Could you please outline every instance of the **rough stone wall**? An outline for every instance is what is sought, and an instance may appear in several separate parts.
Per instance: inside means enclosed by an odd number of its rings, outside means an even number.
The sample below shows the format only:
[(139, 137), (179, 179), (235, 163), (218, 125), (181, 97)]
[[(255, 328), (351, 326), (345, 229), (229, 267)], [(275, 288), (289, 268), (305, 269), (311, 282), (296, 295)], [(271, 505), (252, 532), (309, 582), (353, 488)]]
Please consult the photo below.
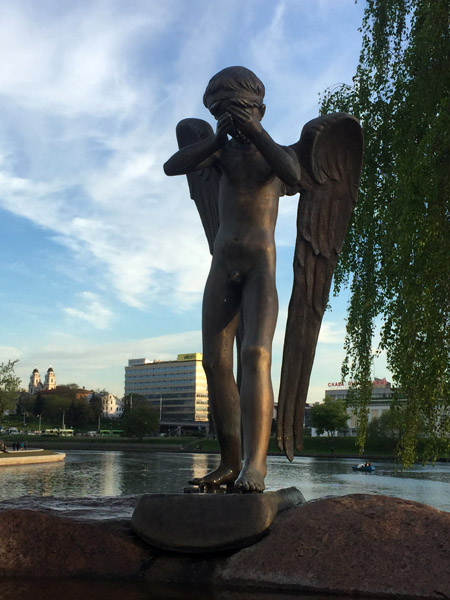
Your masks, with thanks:
[[(197, 585), (232, 590), (265, 590), (337, 594), (341, 597), (351, 596), (405, 599), (450, 599), (450, 513), (439, 511), (422, 504), (384, 496), (351, 495), (312, 501), (279, 514), (269, 534), (253, 546), (234, 552), (207, 555), (178, 555), (155, 550), (147, 546), (131, 532), (129, 518), (113, 519), (104, 506), (108, 499), (85, 502), (85, 512), (72, 510), (68, 501), (68, 516), (60, 517), (63, 500), (58, 502), (58, 511), (45, 506), (45, 499), (30, 499), (33, 510), (11, 507), (11, 503), (0, 503), (0, 572), (3, 577), (40, 577), (110, 579), (141, 581), (153, 587), (166, 584)], [(120, 513), (120, 499), (111, 500), (115, 511), (123, 516), (131, 512), (136, 499), (126, 498)], [(17, 505), (23, 507), (27, 502), (18, 500)]]

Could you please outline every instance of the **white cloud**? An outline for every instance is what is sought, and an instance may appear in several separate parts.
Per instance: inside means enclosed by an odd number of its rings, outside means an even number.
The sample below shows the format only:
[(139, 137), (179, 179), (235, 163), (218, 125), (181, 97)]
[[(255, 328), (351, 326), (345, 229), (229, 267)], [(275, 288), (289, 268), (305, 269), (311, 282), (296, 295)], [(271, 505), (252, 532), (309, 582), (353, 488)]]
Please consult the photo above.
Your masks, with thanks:
[(344, 340), (345, 334), (345, 329), (342, 323), (336, 323), (325, 319), (322, 323), (318, 341), (321, 344), (338, 344), (342, 346)]
[(91, 116), (103, 116), (128, 112), (137, 100), (125, 58), (132, 44), (146, 36), (154, 36), (166, 27), (171, 18), (170, 3), (151, 3), (146, 11), (118, 11), (119, 4), (102, 2), (85, 3), (80, 11), (76, 5), (46, 20), (45, 10), (40, 15), (38, 4), (33, 11), (32, 5), (19, 2), (3, 2), (0, 24), (0, 51), (3, 57), (0, 73), (0, 85), (3, 94), (13, 97), (22, 106), (29, 109), (55, 113), (70, 117), (85, 113)]
[(15, 360), (19, 359), (22, 354), (21, 350), (14, 346), (0, 346), (0, 362), (6, 363), (10, 360)]
[(90, 292), (83, 292), (78, 295), (81, 306), (80, 308), (67, 307), (63, 308), (63, 312), (70, 317), (76, 319), (80, 319), (86, 321), (98, 329), (107, 329), (113, 317), (112, 311), (100, 302), (100, 300), (97, 295)]
[[(176, 121), (201, 109), (204, 117), (209, 118), (200, 103), (204, 86), (216, 68), (217, 58), (229, 43), (228, 29), (243, 28), (236, 51), (242, 60), (246, 54), (261, 72), (277, 103), (268, 109), (286, 114), (277, 126), (278, 131), (288, 130), (292, 140), (292, 123), (299, 119), (297, 106), (318, 102), (314, 90), (324, 88), (323, 81), (307, 81), (300, 68), (292, 79), (293, 63), (303, 60), (306, 47), (310, 56), (320, 42), (316, 32), (301, 31), (302, 45), (283, 42), (292, 14), (297, 14), (295, 5), (286, 1), (270, 5), (265, 25), (258, 31), (253, 23), (259, 8), (253, 4), (242, 19), (240, 2), (206, 5), (201, 12), (191, 12), (177, 2), (134, 4), (128, 11), (119, 3), (94, 2), (83, 5), (83, 9), (59, 11), (55, 19), (47, 19), (36, 10), (25, 11), (22, 3), (5, 2), (0, 28), (0, 49), (9, 59), (0, 64), (0, 81), (3, 97), (9, 99), (10, 120), (24, 141), (29, 169), (22, 177), (15, 172), (17, 161), (9, 136), (0, 141), (4, 169), (0, 176), (0, 205), (46, 228), (56, 240), (70, 249), (75, 262), (100, 273), (98, 283), (110, 289), (122, 303), (141, 308), (155, 300), (185, 309), (200, 299), (209, 263), (207, 246), (184, 178), (168, 179), (163, 175), (162, 164), (176, 148), (174, 130)], [(157, 64), (151, 64), (153, 50), (142, 50), (155, 39), (169, 35), (170, 27), (182, 27), (170, 81), (162, 77)], [(292, 243), (292, 229), (287, 230), (287, 221), (295, 218), (297, 200), (282, 200), (278, 238), (283, 243)], [(136, 60), (150, 61), (144, 77), (137, 77)], [(289, 101), (283, 91), (286, 80), (290, 87)]]
[[(163, 360), (174, 360), (179, 353), (201, 351), (201, 331), (187, 331), (170, 335), (139, 339), (124, 339), (117, 342), (99, 343), (65, 334), (54, 333), (44, 339), (37, 341), (27, 341), (22, 350), (20, 362), (16, 366), (16, 373), (27, 383), (32, 369), (35, 365), (38, 357), (40, 370), (51, 363), (55, 371), (57, 384), (75, 382), (89, 389), (104, 388), (119, 396), (123, 396), (124, 369), (130, 358), (157, 358)], [(4, 355), (0, 346), (0, 357)], [(6, 360), (10, 355), (6, 353)]]
[[(164, 305), (170, 318), (199, 304), (210, 261), (205, 237), (184, 177), (166, 178), (161, 166), (176, 149), (175, 126), (179, 119), (194, 115), (212, 121), (201, 101), (206, 81), (223, 66), (243, 63), (258, 72), (268, 91), (267, 129), (281, 144), (297, 141), (302, 124), (317, 113), (317, 92), (344, 77), (350, 47), (330, 52), (330, 39), (335, 40), (341, 23), (326, 35), (315, 27), (314, 19), (326, 21), (326, 14), (353, 5), (353, 0), (339, 3), (321, 0), (319, 7), (295, 0), (212, 3), (146, 0), (99, 0), (60, 4), (5, 0), (1, 4), (0, 33), (0, 106), (3, 116), (0, 126), (0, 207), (37, 225), (42, 231), (42, 240), (51, 239), (66, 250), (45, 264), (60, 278), (60, 288), (75, 281), (78, 290), (89, 289), (84, 295), (72, 296), (73, 300), (46, 298), (46, 311), (37, 311), (35, 336), (45, 331), (44, 314), (52, 314), (52, 307), (64, 306), (65, 321), (57, 325), (70, 331), (74, 321), (98, 331), (127, 325), (111, 312), (120, 310), (119, 303), (141, 310)], [(172, 358), (180, 351), (200, 350), (200, 333), (107, 345), (72, 338), (40, 340), (22, 352), (21, 360), (34, 366), (38, 355), (45, 364), (56, 364), (55, 351), (69, 373), (64, 379), (82, 382), (84, 377), (97, 377), (101, 387), (121, 376), (128, 357), (150, 354), (143, 349), (151, 347), (155, 356)], [(281, 199), (277, 245), (294, 245), (297, 198)], [(274, 371), (279, 371), (286, 313), (283, 307), (274, 341)], [(329, 349), (344, 336), (335, 324), (325, 322), (319, 341)], [(316, 65), (323, 54), (327, 60), (317, 69)], [(117, 330), (116, 339), (127, 336)], [(26, 283), (32, 285), (32, 272)], [(300, 20), (307, 13), (307, 24)]]

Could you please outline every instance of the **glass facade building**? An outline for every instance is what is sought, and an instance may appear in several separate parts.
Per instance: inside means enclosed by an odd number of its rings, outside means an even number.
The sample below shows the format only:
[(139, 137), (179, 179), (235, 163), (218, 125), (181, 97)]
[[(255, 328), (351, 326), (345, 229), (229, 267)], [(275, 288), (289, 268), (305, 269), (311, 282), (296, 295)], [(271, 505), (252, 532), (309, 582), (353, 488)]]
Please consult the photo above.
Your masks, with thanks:
[(177, 360), (167, 361), (140, 359), (130, 359), (125, 369), (125, 395), (138, 394), (147, 398), (151, 405), (159, 411), (161, 421), (184, 422), (207, 422), (209, 413), (208, 393), (206, 377), (202, 364), (202, 353), (197, 353), (178, 355)]

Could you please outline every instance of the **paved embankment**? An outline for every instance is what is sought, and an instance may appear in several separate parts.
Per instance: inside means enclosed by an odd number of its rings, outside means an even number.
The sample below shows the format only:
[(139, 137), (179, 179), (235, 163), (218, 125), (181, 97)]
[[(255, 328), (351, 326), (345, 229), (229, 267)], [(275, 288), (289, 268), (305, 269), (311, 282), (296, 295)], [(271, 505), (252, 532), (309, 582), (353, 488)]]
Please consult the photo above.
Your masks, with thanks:
[(32, 449), (25, 451), (15, 451), (0, 454), (0, 467), (5, 466), (12, 466), (30, 464), (50, 463), (63, 461), (65, 458), (65, 453), (39, 449)]

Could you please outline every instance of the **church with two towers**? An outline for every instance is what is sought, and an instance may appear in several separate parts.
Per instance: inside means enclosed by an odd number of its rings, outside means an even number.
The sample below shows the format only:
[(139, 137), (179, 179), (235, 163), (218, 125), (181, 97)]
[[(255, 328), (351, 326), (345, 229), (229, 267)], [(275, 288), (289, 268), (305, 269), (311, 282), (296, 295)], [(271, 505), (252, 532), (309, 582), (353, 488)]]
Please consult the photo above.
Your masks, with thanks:
[(28, 390), (29, 394), (35, 394), (41, 391), (46, 390), (54, 390), (56, 387), (56, 379), (54, 371), (51, 365), (46, 372), (44, 382), (41, 381), (40, 373), (35, 367), (31, 375)]

